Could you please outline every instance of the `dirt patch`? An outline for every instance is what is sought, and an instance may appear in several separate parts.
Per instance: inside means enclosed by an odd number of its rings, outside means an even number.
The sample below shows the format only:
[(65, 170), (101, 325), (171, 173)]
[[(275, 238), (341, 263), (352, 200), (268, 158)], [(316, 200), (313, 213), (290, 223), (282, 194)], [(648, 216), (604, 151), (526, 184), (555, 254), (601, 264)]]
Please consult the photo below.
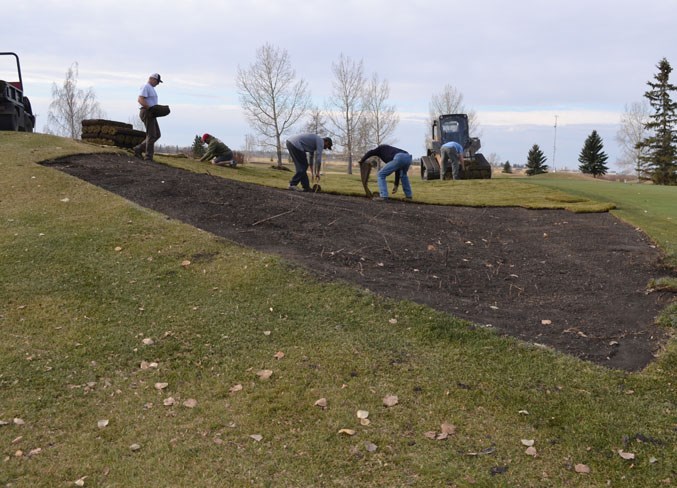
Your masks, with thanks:
[(670, 298), (664, 293), (645, 293), (649, 279), (674, 274), (660, 266), (660, 253), (644, 235), (609, 214), (577, 214), (556, 210), (535, 211), (517, 208), (474, 208), (425, 205), (395, 201), (380, 203), (361, 198), (280, 190), (194, 173), (125, 156), (100, 154), (75, 156), (44, 163), (122, 196), (136, 203), (248, 247), (282, 256), (303, 266), (320, 278), (345, 280), (386, 296), (421, 303), (526, 341), (548, 345), (559, 351), (609, 367), (631, 371), (647, 366), (667, 337), (666, 331), (654, 325), (654, 319)]

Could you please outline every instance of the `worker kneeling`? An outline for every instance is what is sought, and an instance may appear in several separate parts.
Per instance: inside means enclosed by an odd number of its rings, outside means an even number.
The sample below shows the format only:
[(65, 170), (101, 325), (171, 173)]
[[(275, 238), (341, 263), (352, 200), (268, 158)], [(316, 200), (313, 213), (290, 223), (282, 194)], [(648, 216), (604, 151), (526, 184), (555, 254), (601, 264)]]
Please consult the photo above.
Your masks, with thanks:
[(205, 154), (200, 159), (200, 161), (206, 161), (210, 159), (212, 164), (220, 166), (229, 166), (233, 168), (237, 166), (237, 162), (235, 161), (233, 151), (224, 143), (215, 137), (207, 133), (206, 133), (201, 138), (202, 142), (208, 144)]

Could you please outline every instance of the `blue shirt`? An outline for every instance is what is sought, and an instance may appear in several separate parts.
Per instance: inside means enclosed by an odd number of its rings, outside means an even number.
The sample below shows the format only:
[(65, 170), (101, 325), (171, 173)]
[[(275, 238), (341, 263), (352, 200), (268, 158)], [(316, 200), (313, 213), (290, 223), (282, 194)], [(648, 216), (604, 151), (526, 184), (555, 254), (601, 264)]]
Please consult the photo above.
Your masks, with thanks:
[(458, 143), (454, 141), (450, 141), (442, 145), (441, 147), (454, 148), (459, 155), (464, 153), (463, 152), (463, 147)]

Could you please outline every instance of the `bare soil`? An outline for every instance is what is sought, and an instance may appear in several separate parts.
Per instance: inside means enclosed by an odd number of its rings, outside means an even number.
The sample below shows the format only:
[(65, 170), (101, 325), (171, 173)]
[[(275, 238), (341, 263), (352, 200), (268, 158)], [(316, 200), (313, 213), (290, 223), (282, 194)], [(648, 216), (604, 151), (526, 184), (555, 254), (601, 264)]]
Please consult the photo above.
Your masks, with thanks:
[(643, 233), (607, 214), (575, 214), (562, 210), (529, 210), (518, 208), (473, 208), (426, 205), (399, 201), (376, 202), (363, 198), (275, 189), (178, 169), (117, 154), (78, 155), (44, 163), (156, 211), (242, 245), (281, 256), (304, 267), (318, 278), (346, 281), (388, 297), (410, 300), (526, 341), (546, 345), (567, 354), (611, 368), (633, 371), (645, 368), (668, 338), (667, 331), (653, 324), (656, 317), (671, 297), (662, 292), (646, 292), (649, 279), (676, 274), (662, 266), (661, 253)]

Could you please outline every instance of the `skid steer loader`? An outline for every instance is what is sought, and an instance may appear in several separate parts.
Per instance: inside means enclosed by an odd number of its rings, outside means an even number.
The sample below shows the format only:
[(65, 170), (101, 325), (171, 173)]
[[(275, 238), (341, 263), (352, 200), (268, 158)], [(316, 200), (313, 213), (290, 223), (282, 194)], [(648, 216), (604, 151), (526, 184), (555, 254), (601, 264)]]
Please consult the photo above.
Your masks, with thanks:
[(451, 141), (459, 143), (464, 149), (464, 162), (460, 168), (460, 179), (490, 179), (492, 172), (491, 166), (483, 155), (477, 152), (481, 146), (480, 140), (469, 136), (468, 114), (447, 114), (439, 116), (438, 120), (434, 120), (432, 126), (432, 136), (427, 146), (427, 154), (421, 158), (421, 179), (426, 180), (440, 179), (444, 174), (444, 179), (452, 179), (451, 163), (448, 161), (449, 168), (441, 168), (442, 160), (440, 152), (441, 145)]

